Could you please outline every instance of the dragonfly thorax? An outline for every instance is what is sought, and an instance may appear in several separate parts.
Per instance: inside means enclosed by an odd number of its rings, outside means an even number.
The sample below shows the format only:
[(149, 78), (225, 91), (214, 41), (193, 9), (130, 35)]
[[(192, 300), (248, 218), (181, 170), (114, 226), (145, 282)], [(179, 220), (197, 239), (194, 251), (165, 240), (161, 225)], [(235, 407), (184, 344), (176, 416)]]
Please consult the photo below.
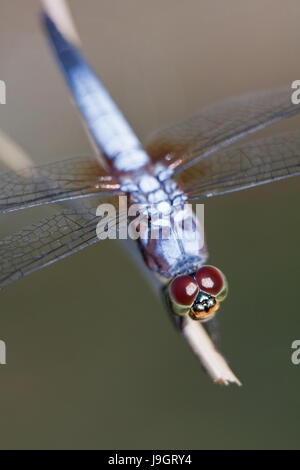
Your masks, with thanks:
[(140, 211), (145, 213), (147, 217), (147, 223), (140, 227), (139, 245), (149, 268), (164, 278), (168, 279), (179, 273), (189, 272), (198, 268), (203, 264), (206, 258), (203, 229), (190, 204), (186, 204), (186, 198), (184, 192), (179, 188), (170, 171), (162, 165), (154, 165), (151, 173), (144, 172), (122, 181), (122, 189), (130, 194), (130, 203), (136, 204)]

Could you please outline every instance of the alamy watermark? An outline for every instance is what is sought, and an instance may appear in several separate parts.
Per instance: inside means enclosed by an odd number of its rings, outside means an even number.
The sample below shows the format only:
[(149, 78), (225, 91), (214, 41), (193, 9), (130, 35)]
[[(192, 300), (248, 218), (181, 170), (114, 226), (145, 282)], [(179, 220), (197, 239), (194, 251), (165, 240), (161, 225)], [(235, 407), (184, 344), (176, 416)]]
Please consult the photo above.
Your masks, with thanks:
[(2, 80), (0, 80), (0, 104), (6, 104), (6, 85), (4, 81)]
[(291, 102), (296, 105), (300, 104), (300, 80), (294, 80), (291, 85), (291, 88), (294, 90), (291, 95)]
[(295, 350), (292, 353), (291, 358), (291, 362), (295, 365), (299, 365), (300, 363), (300, 340), (294, 340), (291, 345), (291, 349)]
[(96, 230), (97, 236), (100, 240), (109, 239), (131, 239), (135, 240), (140, 239), (155, 240), (159, 239), (166, 240), (171, 238), (173, 239), (193, 241), (204, 241), (204, 204), (196, 204), (194, 212), (192, 204), (186, 203), (175, 206), (168, 201), (163, 201), (157, 204), (140, 203), (128, 205), (128, 200), (127, 196), (120, 196), (118, 207), (110, 203), (101, 204), (97, 207), (96, 216), (100, 218)]
[(6, 363), (6, 343), (2, 340), (0, 340), (0, 365), (5, 365)]

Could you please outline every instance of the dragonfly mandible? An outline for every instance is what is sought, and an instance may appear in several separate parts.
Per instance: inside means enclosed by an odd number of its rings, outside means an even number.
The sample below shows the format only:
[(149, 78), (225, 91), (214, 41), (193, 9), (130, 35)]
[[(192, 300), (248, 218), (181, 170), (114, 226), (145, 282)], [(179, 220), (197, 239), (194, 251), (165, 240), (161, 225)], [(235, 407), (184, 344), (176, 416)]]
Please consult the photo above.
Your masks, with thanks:
[[(137, 245), (148, 268), (158, 277), (167, 307), (178, 328), (184, 333), (193, 350), (197, 352), (197, 341), (207, 341), (200, 329), (195, 337), (194, 324), (212, 319), (226, 296), (227, 286), (224, 274), (217, 268), (206, 264), (207, 254), (201, 229), (194, 213), (190, 214), (186, 237), (178, 240), (173, 227), (182, 223), (183, 218), (175, 219), (175, 213), (185, 214), (184, 203), (198, 201), (300, 174), (300, 131), (287, 132), (232, 146), (242, 138), (282, 119), (294, 116), (300, 111), (300, 107), (292, 104), (290, 86), (231, 98), (206, 108), (190, 118), (157, 132), (144, 148), (99, 79), (85, 60), (78, 46), (67, 38), (49, 14), (43, 12), (44, 26), (56, 58), (78, 108), (101, 156), (99, 160), (87, 157), (79, 157), (14, 172), (5, 172), (0, 175), (0, 213), (5, 213), (39, 205), (62, 202), (67, 205), (65, 209), (1, 240), (0, 245), (0, 290), (26, 275), (100, 241), (97, 208), (104, 201), (116, 206), (117, 216), (111, 223), (117, 232), (127, 215), (118, 208), (118, 196), (127, 196), (130, 202), (155, 206), (167, 216), (172, 225), (167, 238), (139, 237)], [(223, 373), (199, 356), (215, 381), (222, 383), (239, 382), (231, 371)], [(200, 234), (194, 241), (190, 240), (189, 229)], [(226, 368), (222, 356), (217, 356), (222, 368)], [(148, 227), (154, 223), (150, 212), (148, 216)]]

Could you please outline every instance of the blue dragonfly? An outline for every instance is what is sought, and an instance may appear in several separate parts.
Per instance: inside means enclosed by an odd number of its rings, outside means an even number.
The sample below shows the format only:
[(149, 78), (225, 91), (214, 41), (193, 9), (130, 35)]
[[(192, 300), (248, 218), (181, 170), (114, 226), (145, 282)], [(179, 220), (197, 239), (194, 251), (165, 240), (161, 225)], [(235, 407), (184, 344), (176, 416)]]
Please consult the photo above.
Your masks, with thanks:
[[(222, 384), (239, 383), (222, 356), (212, 344), (202, 325), (213, 324), (215, 316), (227, 294), (227, 281), (221, 270), (206, 263), (208, 256), (201, 227), (195, 213), (189, 212), (183, 238), (178, 238), (177, 231), (187, 217), (185, 204), (229, 193), (300, 174), (300, 131), (287, 132), (241, 143), (241, 139), (282, 119), (294, 116), (300, 111), (300, 107), (292, 104), (290, 87), (264, 91), (228, 99), (203, 109), (196, 115), (159, 131), (143, 146), (99, 79), (85, 60), (78, 46), (68, 38), (50, 15), (44, 11), (43, 23), (56, 59), (86, 126), (99, 152), (99, 158), (76, 157), (41, 166), (0, 173), (0, 213), (5, 213), (45, 204), (63, 203), (66, 208), (0, 241), (0, 290), (33, 272), (100, 241), (107, 236), (107, 227), (116, 234), (128, 221), (127, 209), (131, 203), (143, 208), (155, 207), (167, 224), (168, 236), (151, 238), (149, 230), (157, 220), (154, 214), (148, 211), (144, 236), (140, 236), (135, 243), (141, 254), (140, 258), (158, 284), (167, 308), (175, 323), (214, 380)], [(97, 209), (103, 202), (114, 206), (116, 216), (99, 224)], [(120, 209), (120, 196), (127, 197), (128, 207)], [(192, 239), (191, 234), (199, 235)]]

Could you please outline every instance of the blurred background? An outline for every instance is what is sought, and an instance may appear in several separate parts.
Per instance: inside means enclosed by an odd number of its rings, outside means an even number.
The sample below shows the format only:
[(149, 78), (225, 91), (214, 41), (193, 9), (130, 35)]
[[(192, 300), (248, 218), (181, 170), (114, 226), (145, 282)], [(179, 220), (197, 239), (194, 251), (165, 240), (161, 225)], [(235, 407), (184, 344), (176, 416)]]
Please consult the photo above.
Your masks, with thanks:
[[(31, 275), (0, 294), (0, 338), (7, 344), (7, 365), (0, 367), (0, 448), (23, 448), (194, 449), (299, 448), (300, 388), (300, 367), (291, 363), (291, 342), (300, 338), (299, 286), (300, 260), (299, 179), (295, 178), (205, 202), (205, 226), (211, 263), (220, 267), (229, 278), (230, 294), (219, 315), (222, 348), (234, 371), (243, 382), (243, 387), (222, 388), (211, 383), (187, 345), (174, 329), (163, 307), (134, 263), (118, 243), (110, 241), (92, 247)], [(237, 0), (151, 0), (70, 0), (70, 4), (87, 57), (142, 140), (156, 128), (187, 116), (205, 105), (234, 94), (287, 84), (299, 78), (300, 5), (298, 0), (254, 0), (241, 2)], [(38, 0), (0, 0), (0, 78), (7, 84), (7, 105), (0, 105), (0, 127), (21, 145), (36, 162), (47, 162), (74, 155), (91, 154), (91, 148), (41, 30), (39, 19), (40, 6)], [(47, 207), (1, 217), (1, 236), (5, 235), (51, 212), (53, 208)], [(299, 127), (300, 120), (296, 118), (271, 128), (267, 133)]]

